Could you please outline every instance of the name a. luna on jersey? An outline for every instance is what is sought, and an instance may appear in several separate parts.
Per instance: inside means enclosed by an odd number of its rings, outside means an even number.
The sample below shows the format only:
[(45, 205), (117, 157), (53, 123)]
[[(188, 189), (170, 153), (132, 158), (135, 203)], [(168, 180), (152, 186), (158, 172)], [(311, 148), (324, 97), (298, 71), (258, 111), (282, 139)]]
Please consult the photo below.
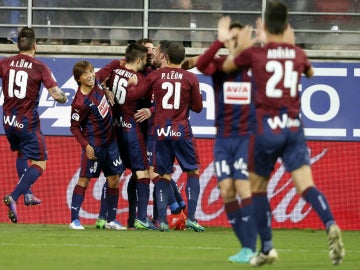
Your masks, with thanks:
[(19, 60), (21, 61), (13, 61), (10, 63), (10, 67), (16, 67), (25, 68), (32, 69), (32, 63), (30, 62), (28, 62), (23, 59)]

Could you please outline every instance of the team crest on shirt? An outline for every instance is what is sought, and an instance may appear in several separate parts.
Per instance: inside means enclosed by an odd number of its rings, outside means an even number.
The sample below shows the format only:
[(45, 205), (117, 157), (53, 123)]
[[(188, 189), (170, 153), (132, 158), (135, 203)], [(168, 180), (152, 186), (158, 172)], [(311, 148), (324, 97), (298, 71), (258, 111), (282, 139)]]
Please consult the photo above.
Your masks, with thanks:
[(241, 105), (250, 104), (251, 100), (251, 83), (249, 82), (225, 82), (223, 85), (224, 99), (224, 103), (227, 104), (236, 104)]
[(79, 121), (79, 117), (80, 118), (78, 113), (73, 113), (71, 117), (71, 119), (75, 121)]
[(104, 95), (99, 105), (98, 104), (98, 108), (100, 115), (104, 118), (105, 118), (109, 110), (109, 106), (110, 107), (108, 102), (107, 101), (106, 96)]

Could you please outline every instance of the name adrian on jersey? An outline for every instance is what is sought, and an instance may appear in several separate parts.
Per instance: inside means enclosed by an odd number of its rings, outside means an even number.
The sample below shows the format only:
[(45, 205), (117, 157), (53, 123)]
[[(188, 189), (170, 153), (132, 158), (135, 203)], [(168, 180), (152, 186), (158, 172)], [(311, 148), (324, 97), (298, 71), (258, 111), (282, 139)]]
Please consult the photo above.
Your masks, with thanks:
[(294, 49), (285, 47), (285, 48), (280, 47), (276, 49), (269, 49), (267, 53), (267, 58), (270, 59), (294, 59), (296, 58), (296, 54)]

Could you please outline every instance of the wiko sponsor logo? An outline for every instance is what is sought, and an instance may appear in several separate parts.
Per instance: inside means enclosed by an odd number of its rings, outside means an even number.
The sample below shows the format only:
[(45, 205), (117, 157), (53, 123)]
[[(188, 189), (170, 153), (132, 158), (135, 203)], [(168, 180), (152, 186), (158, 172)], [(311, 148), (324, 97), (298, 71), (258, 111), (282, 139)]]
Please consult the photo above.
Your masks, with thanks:
[(175, 131), (171, 129), (171, 126), (168, 126), (166, 130), (163, 128), (157, 129), (156, 132), (157, 130), (157, 134), (160, 138), (160, 136), (171, 137), (181, 137), (182, 135), (182, 133), (178, 131)]
[(294, 127), (300, 127), (301, 123), (299, 119), (294, 119), (290, 118), (287, 114), (282, 114), (281, 117), (277, 116), (268, 119), (267, 122), (270, 127), (270, 128), (274, 130), (279, 128), (282, 129)]
[(122, 117), (118, 118), (120, 119), (114, 119), (114, 124), (112, 125), (119, 127), (130, 129), (132, 128), (132, 124), (125, 121), (124, 121)]
[(122, 161), (120, 157), (117, 158), (117, 159), (113, 161), (113, 165), (116, 166), (116, 167), (121, 165), (122, 163)]
[(234, 164), (234, 168), (238, 170), (241, 170), (241, 173), (247, 176), (249, 175), (248, 171), (248, 167), (246, 161), (245, 163), (243, 158), (239, 158), (241, 159), (235, 161)]
[(132, 129), (132, 124), (125, 121), (122, 121), (121, 119), (121, 127), (123, 128)]
[(11, 115), (13, 116), (4, 116), (4, 124), (7, 125), (18, 128), (22, 129), (23, 127), (24, 129), (24, 125), (23, 123), (19, 123), (17, 120), (15, 115)]

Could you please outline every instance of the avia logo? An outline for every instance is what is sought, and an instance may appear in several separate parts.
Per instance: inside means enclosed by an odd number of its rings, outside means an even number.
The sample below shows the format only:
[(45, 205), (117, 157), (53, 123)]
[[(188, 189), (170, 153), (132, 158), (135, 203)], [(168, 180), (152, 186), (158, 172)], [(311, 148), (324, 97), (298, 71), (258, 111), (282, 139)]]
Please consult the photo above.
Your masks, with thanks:
[(116, 167), (121, 165), (122, 163), (122, 161), (120, 157), (117, 158), (117, 159), (113, 161), (113, 165), (116, 166)]
[(168, 126), (166, 130), (163, 128), (157, 129), (157, 134), (160, 138), (160, 136), (171, 137), (180, 137), (182, 136), (181, 132), (172, 130), (170, 126)]
[(251, 83), (249, 82), (225, 82), (223, 86), (224, 92), (224, 103), (227, 104), (250, 104), (251, 98)]
[(12, 117), (8, 116), (4, 116), (4, 124), (7, 125), (22, 129), (23, 127), (24, 129), (24, 124), (20, 123), (16, 120), (16, 116), (14, 114)]
[(274, 130), (278, 128), (282, 129), (294, 127), (298, 127), (302, 124), (301, 123), (299, 119), (294, 119), (290, 118), (287, 114), (282, 114), (281, 118), (278, 116), (273, 117), (275, 118), (270, 118), (267, 120), (268, 126), (269, 124), (270, 128)]

